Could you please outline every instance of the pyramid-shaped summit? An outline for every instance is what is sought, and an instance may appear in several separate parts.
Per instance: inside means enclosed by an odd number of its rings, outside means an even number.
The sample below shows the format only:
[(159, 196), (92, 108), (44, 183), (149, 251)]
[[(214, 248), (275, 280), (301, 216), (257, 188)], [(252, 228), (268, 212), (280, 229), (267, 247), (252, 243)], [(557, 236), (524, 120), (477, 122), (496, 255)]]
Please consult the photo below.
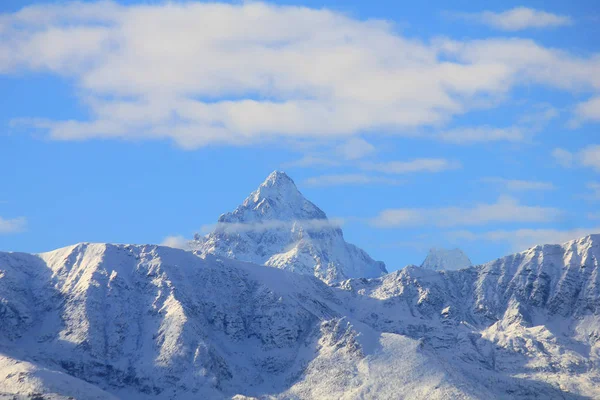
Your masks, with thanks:
[(364, 251), (344, 240), (342, 230), (335, 224), (329, 221), (325, 213), (302, 195), (291, 178), (283, 172), (275, 171), (232, 212), (221, 215), (213, 232), (204, 237), (196, 235), (193, 246), (200, 254), (211, 254), (241, 260), (315, 276), (327, 283), (332, 283), (351, 278), (364, 277), (368, 278), (377, 277), (387, 273), (384, 263), (374, 260)]
[(287, 221), (324, 220), (327, 218), (325, 213), (301, 194), (297, 188), (293, 180), (284, 172), (274, 170), (260, 186), (245, 199), (243, 203), (232, 212), (221, 215), (219, 219), (219, 223), (244, 223), (279, 220), (280, 221)]

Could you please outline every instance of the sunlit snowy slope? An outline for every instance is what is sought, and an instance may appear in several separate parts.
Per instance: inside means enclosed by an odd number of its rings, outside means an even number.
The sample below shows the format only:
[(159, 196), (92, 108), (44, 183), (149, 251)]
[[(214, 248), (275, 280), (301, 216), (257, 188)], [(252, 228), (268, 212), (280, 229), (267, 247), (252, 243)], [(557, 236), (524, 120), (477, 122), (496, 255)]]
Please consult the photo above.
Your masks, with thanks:
[(287, 398), (599, 398), (600, 338), (600, 236), (591, 236), (564, 245), (541, 246), (480, 266), (457, 271), (438, 272), (412, 266), (376, 279), (353, 279), (330, 287), (314, 277), (208, 255), (203, 259), (193, 253), (167, 247), (96, 244), (81, 244), (39, 255), (0, 253), (0, 393), (37, 393), (82, 399), (117, 398), (229, 398), (236, 396)]

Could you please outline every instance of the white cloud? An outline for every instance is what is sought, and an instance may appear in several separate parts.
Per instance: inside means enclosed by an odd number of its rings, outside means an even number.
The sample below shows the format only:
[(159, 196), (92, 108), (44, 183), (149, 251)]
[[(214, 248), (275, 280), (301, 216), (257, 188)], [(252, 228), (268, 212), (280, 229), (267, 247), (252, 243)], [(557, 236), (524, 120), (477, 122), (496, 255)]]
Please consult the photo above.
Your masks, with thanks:
[(520, 125), (526, 127), (526, 129), (533, 132), (537, 132), (545, 128), (550, 121), (558, 117), (560, 113), (559, 110), (552, 106), (551, 105), (542, 103), (543, 104), (536, 104), (533, 110), (525, 114), (519, 118)]
[(403, 183), (401, 180), (386, 177), (374, 176), (363, 174), (333, 174), (329, 175), (323, 175), (309, 178), (304, 181), (305, 184), (311, 186), (327, 186), (350, 185), (364, 185), (373, 184), (396, 185)]
[(600, 96), (596, 96), (584, 102), (577, 104), (575, 108), (575, 115), (571, 123), (572, 127), (576, 127), (583, 122), (591, 121), (592, 122), (600, 122)]
[(478, 127), (469, 127), (459, 128), (441, 132), (436, 136), (445, 141), (446, 141), (458, 144), (469, 144), (482, 142), (501, 141), (522, 141), (525, 137), (525, 133), (524, 129), (519, 127), (497, 128), (486, 126), (482, 126)]
[(281, 168), (310, 167), (329, 167), (338, 166), (341, 164), (340, 161), (323, 155), (318, 155), (308, 154), (301, 157), (300, 159), (284, 163)]
[(443, 227), (484, 225), (490, 223), (529, 222), (548, 222), (557, 220), (562, 214), (559, 209), (547, 207), (521, 205), (516, 199), (503, 195), (496, 203), (488, 204), (477, 204), (473, 207), (467, 208), (462, 207), (424, 208), (388, 209), (380, 212), (378, 216), (371, 220), (372, 225), (385, 228), (425, 225)]
[(531, 40), (525, 39), (515, 39), (497, 38), (461, 42), (447, 39), (441, 39), (436, 42), (440, 52), (460, 62), (477, 64), (501, 65), (508, 70), (507, 79), (505, 85), (513, 86), (517, 84), (539, 84), (570, 91), (581, 90), (587, 91), (600, 89), (600, 55), (594, 54), (587, 58), (577, 56), (562, 50), (544, 47)]
[(183, 237), (183, 236), (178, 235), (176, 236), (169, 236), (164, 239), (160, 245), (164, 246), (181, 249), (186, 250), (190, 250), (190, 246), (189, 244), (190, 240)]
[(312, 139), (354, 137), (359, 133), (377, 131), (400, 134), (415, 128), (437, 127), (493, 98), (503, 98), (515, 85), (537, 83), (569, 90), (600, 87), (600, 64), (598, 56), (583, 57), (543, 47), (527, 40), (442, 41), (431, 44), (409, 39), (398, 34), (389, 22), (374, 20), (358, 20), (330, 10), (246, 2), (239, 4), (190, 2), (124, 6), (112, 2), (82, 3), (31, 6), (15, 13), (0, 14), (0, 74), (37, 72), (52, 73), (71, 79), (92, 115), (84, 120), (42, 121), (31, 118), (30, 123), (49, 131), (51, 138), (59, 140), (83, 140), (100, 137), (132, 140), (153, 139), (171, 139), (184, 148), (195, 148), (216, 143), (241, 145), (250, 143), (296, 138)]
[(356, 160), (372, 154), (376, 151), (375, 147), (370, 143), (360, 138), (353, 138), (339, 145), (335, 148), (335, 152), (347, 160)]
[(251, 232), (258, 233), (274, 229), (288, 229), (299, 228), (311, 230), (317, 230), (325, 228), (340, 228), (343, 224), (345, 220), (338, 218), (332, 218), (328, 219), (321, 219), (299, 220), (292, 221), (276, 220), (270, 220), (261, 222), (245, 223), (228, 223), (220, 222), (216, 224), (205, 225), (199, 230), (203, 233), (209, 233), (214, 231), (219, 233), (234, 234), (239, 234)]
[(445, 233), (448, 238), (462, 241), (467, 240), (474, 241), (481, 240), (499, 242), (508, 242), (514, 251), (521, 251), (536, 245), (551, 244), (560, 244), (592, 234), (600, 233), (600, 227), (594, 227), (592, 228), (580, 228), (568, 230), (546, 229), (530, 229), (508, 230), (498, 230), (480, 233), (476, 233), (469, 231), (457, 231)]
[(500, 12), (486, 11), (478, 13), (464, 13), (452, 14), (470, 21), (480, 23), (498, 29), (506, 31), (517, 31), (532, 28), (550, 28), (574, 24), (572, 18), (568, 16), (560, 15), (524, 7), (517, 7), (506, 11)]
[(19, 217), (11, 219), (5, 219), (0, 216), (0, 234), (4, 234), (17, 233), (22, 232), (26, 230), (26, 226), (27, 222), (25, 217)]
[(363, 163), (360, 167), (365, 170), (374, 171), (392, 174), (402, 174), (424, 172), (434, 173), (461, 168), (460, 162), (439, 158), (422, 158), (409, 161), (397, 161), (381, 162)]
[(547, 104), (536, 104), (532, 110), (518, 118), (517, 124), (511, 126), (501, 127), (494, 127), (486, 125), (480, 126), (468, 126), (456, 128), (439, 132), (433, 136), (444, 141), (462, 145), (474, 144), (488, 142), (508, 141), (509, 142), (523, 142), (531, 139), (537, 133), (543, 130), (551, 120), (557, 117), (559, 113), (557, 109)]
[(575, 153), (559, 148), (553, 150), (552, 155), (561, 166), (566, 167), (578, 166), (591, 168), (599, 172), (600, 172), (600, 145), (590, 145)]
[(570, 168), (573, 164), (573, 158), (574, 158), (572, 153), (564, 149), (560, 148), (555, 148), (552, 153), (551, 152), (552, 156), (558, 164), (566, 168)]
[(580, 162), (582, 166), (589, 167), (594, 169), (600, 173), (600, 145), (590, 145), (579, 152)]
[(483, 178), (482, 181), (499, 185), (505, 189), (511, 191), (525, 191), (548, 190), (553, 190), (557, 188), (553, 184), (549, 182), (533, 181), (524, 180), (508, 179), (496, 177)]
[(313, 151), (303, 155), (300, 159), (284, 163), (283, 167), (287, 168), (300, 167), (331, 167), (344, 165), (368, 156), (374, 154), (376, 150), (375, 146), (363, 139), (356, 137), (332, 146), (322, 142), (318, 147), (320, 151), (310, 150)]

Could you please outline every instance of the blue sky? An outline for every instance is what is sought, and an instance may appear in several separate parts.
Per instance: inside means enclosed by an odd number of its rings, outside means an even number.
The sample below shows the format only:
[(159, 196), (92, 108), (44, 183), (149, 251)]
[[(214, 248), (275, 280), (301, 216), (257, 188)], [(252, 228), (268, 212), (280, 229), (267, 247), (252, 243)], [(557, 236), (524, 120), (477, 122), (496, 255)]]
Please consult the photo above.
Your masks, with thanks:
[(460, 247), (476, 262), (483, 262), (537, 243), (560, 242), (600, 230), (600, 139), (600, 43), (600, 10), (595, 1), (466, 2), (423, 2), (408, 6), (389, 1), (234, 3), (95, 2), (80, 3), (7, 0), (0, 3), (0, 169), (4, 171), (0, 194), (0, 250), (39, 252), (79, 242), (161, 243), (169, 236), (189, 237), (241, 202), (272, 170), (283, 169), (294, 179), (302, 192), (332, 217), (343, 219), (345, 236), (393, 269), (421, 262), (430, 246)]

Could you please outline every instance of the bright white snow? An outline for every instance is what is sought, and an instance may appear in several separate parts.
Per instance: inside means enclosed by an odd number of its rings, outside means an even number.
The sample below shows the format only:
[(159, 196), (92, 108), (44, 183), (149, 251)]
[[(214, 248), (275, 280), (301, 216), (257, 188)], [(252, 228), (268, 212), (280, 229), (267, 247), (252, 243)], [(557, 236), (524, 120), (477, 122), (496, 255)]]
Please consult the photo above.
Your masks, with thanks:
[(315, 276), (327, 283), (338, 282), (347, 278), (378, 277), (387, 272), (383, 263), (373, 260), (367, 253), (344, 240), (342, 231), (335, 223), (328, 220), (325, 213), (303, 196), (298, 190), (292, 179), (283, 172), (275, 171), (232, 212), (221, 215), (214, 231), (205, 237), (197, 236), (190, 246), (202, 254), (213, 254)]
[(450, 398), (574, 398), (600, 398), (600, 292), (600, 235), (595, 235), (561, 245), (541, 246), (484, 265), (456, 271), (433, 271), (413, 266), (375, 279), (351, 279), (329, 287), (314, 277), (218, 257), (164, 247), (97, 244), (81, 244), (38, 255), (0, 252), (0, 393), (20, 394), (43, 393), (52, 398), (99, 399), (111, 395), (121, 398), (235, 398), (270, 396), (277, 398), (381, 398), (386, 399), (409, 398), (445, 399)]

